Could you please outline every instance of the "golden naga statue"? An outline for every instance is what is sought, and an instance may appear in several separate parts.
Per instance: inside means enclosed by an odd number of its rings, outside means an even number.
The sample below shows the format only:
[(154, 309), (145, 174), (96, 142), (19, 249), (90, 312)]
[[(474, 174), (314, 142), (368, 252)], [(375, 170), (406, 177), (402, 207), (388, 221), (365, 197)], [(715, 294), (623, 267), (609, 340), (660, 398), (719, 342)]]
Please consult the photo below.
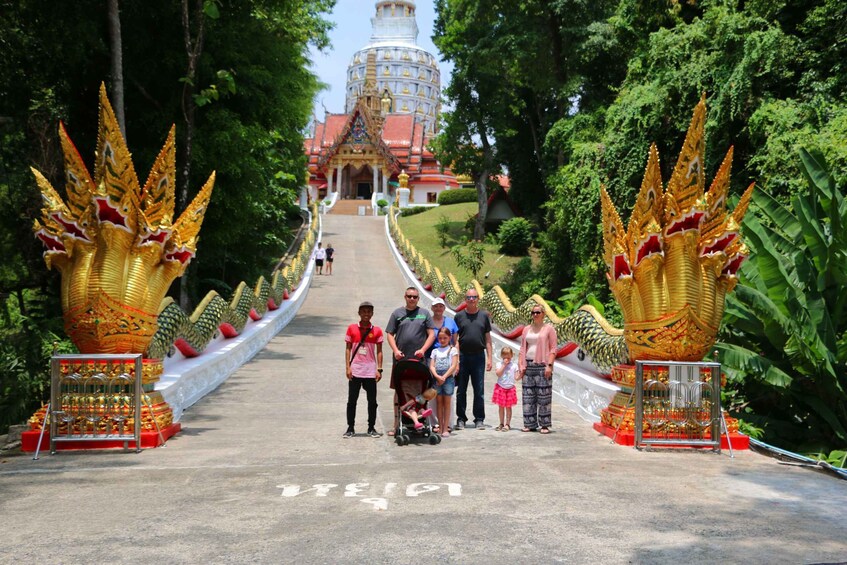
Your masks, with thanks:
[(215, 177), (213, 173), (183, 214), (174, 223), (175, 155), (175, 127), (171, 129), (143, 188), (139, 184), (130, 156), (105, 90), (101, 84), (98, 140), (93, 180), (61, 122), (59, 135), (64, 155), (67, 201), (65, 202), (42, 174), (32, 168), (43, 198), (41, 221), (35, 220), (34, 232), (46, 247), (44, 257), (48, 268), (56, 267), (61, 274), (61, 300), (67, 334), (82, 353), (143, 353), (156, 330), (159, 305), (173, 280), (182, 274), (195, 253), (199, 232), (209, 201)]
[(734, 211), (729, 213), (726, 209), (733, 149), (729, 150), (715, 177), (709, 190), (705, 193), (704, 150), (705, 97), (696, 108), (681, 152), (667, 188), (663, 189), (656, 146), (651, 145), (645, 175), (626, 230), (605, 188), (600, 190), (604, 231), (604, 258), (608, 268), (607, 276), (612, 292), (621, 306), (624, 318), (624, 335), (631, 360), (701, 361), (714, 344), (724, 310), (725, 295), (737, 284), (736, 272), (749, 252), (739, 236), (739, 228), (752, 196), (753, 184), (745, 191)]

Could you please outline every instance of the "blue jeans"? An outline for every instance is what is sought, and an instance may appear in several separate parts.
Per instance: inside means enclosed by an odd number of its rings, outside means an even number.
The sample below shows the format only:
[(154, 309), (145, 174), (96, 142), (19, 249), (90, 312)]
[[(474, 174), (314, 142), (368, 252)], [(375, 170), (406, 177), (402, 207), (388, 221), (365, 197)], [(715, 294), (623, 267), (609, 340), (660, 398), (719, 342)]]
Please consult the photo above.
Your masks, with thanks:
[(484, 398), (484, 375), (486, 359), (485, 351), (478, 353), (460, 353), (459, 371), (457, 381), (456, 406), (457, 420), (466, 422), (467, 390), (469, 381), (473, 388), (473, 413), (475, 423), (485, 419)]
[(435, 388), (438, 395), (448, 396), (452, 396), (454, 392), (455, 386), (455, 377), (451, 376), (444, 380), (446, 381), (440, 385), (435, 384)]

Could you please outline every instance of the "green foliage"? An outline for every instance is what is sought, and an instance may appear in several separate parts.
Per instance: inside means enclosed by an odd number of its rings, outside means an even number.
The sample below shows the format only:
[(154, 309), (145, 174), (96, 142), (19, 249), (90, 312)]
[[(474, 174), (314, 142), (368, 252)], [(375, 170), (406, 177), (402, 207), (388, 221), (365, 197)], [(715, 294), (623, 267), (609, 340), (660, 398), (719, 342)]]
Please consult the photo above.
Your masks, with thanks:
[(400, 216), (404, 217), (416, 215), (427, 211), (432, 208), (425, 206), (414, 206), (412, 207), (405, 208), (400, 211)]
[(538, 294), (543, 297), (549, 295), (544, 283), (543, 278), (538, 271), (533, 265), (530, 257), (522, 257), (518, 263), (514, 265), (500, 285), (513, 304), (520, 305), (534, 294)]
[(761, 428), (742, 419), (737, 419), (738, 427), (739, 431), (744, 434), (754, 439), (761, 439), (764, 435), (764, 430)]
[[(161, 0), (121, 3), (121, 15), (127, 139), (141, 183), (154, 160), (172, 123), (177, 123), (177, 191), (186, 186), (191, 198), (214, 169), (218, 177), (203, 227), (197, 256), (190, 266), (194, 300), (211, 288), (233, 288), (238, 282), (268, 275), (273, 258), (281, 256), (290, 240), (287, 220), (297, 215), (295, 203), (305, 165), (301, 135), (311, 115), (312, 98), (320, 86), (306, 64), (309, 44), (326, 48), (329, 22), (324, 19), (335, 0), (247, 0), (243, 2), (202, 1), (201, 5), (206, 33), (194, 80), (199, 89), (193, 99), (198, 104), (189, 179), (182, 174), (187, 161), (183, 98), (187, 68), (180, 3)], [(92, 171), (96, 141), (98, 86), (103, 80), (110, 90), (112, 78), (108, 76), (110, 43), (105, 22), (103, 1), (87, 0), (45, 6), (32, 0), (0, 0), (0, 225), (0, 297), (15, 296), (30, 307), (34, 295), (58, 297), (57, 275), (44, 267), (41, 244), (32, 236), (31, 227), (41, 203), (29, 166), (37, 167), (61, 193), (65, 182), (57, 129), (59, 119), (63, 120), (83, 159)], [(59, 307), (57, 302), (38, 314), (24, 310), (17, 322), (11, 314), (2, 320), (0, 425), (29, 415), (22, 414), (40, 402), (46, 365), (43, 345), (62, 333)]]
[(550, 303), (561, 317), (565, 317), (570, 315), (582, 306), (587, 304), (594, 307), (613, 325), (621, 327), (623, 323), (622, 314), (618, 304), (611, 294), (603, 278), (597, 274), (606, 268), (599, 257), (586, 264), (577, 266), (573, 285), (563, 289), (557, 300)]
[(479, 274), (485, 263), (485, 249), (482, 243), (477, 241), (469, 241), (467, 244), (454, 246), (451, 251), (458, 265), (472, 273), (473, 278), (479, 280)]
[[(56, 305), (56, 299), (46, 299), (28, 291), (15, 299), (2, 300), (3, 319), (0, 325), (0, 434), (6, 433), (9, 426), (22, 423), (49, 398), (49, 360), (55, 345), (58, 353), (71, 353), (75, 351), (68, 340), (58, 337), (61, 327), (61, 320), (45, 318)], [(28, 316), (22, 314), (19, 305), (20, 299), (31, 312)]]
[[(424, 213), (409, 217), (398, 217), (398, 223), (403, 233), (421, 255), (430, 261), (432, 268), (438, 268), (442, 274), (453, 273), (461, 285), (471, 281), (472, 274), (457, 263), (450, 250), (453, 245), (465, 245), (469, 239), (463, 227), (466, 217), (476, 209), (476, 203), (461, 203), (456, 205), (432, 207)], [(485, 252), (484, 266), (480, 272), (486, 283), (492, 285), (501, 283), (519, 260), (499, 253), (498, 244), (485, 241), (483, 245)], [(449, 223), (448, 248), (441, 247), (433, 231), (433, 226), (438, 222), (439, 216), (445, 216)]]
[(500, 250), (505, 253), (511, 255), (523, 255), (527, 253), (532, 243), (532, 234), (533, 226), (526, 218), (516, 217), (505, 221), (501, 224), (497, 235), (500, 245)]
[(194, 95), (194, 99), (197, 106), (201, 107), (218, 100), (229, 95), (235, 94), (236, 90), (236, 86), (233, 74), (226, 70), (220, 70), (215, 73), (216, 81), (200, 91), (198, 94)]
[(767, 100), (750, 116), (749, 125), (751, 141), (758, 149), (750, 158), (749, 165), (753, 178), (757, 178), (757, 186), (774, 195), (783, 203), (788, 203), (793, 195), (804, 192), (806, 187), (798, 160), (794, 157), (801, 147), (820, 151), (830, 164), (836, 183), (840, 186), (847, 186), (847, 106), (817, 97), (809, 101), (789, 100)]
[[(569, 287), (576, 275), (574, 265), (584, 264), (601, 251), (597, 189), (604, 183), (619, 210), (630, 211), (642, 177), (649, 143), (657, 142), (662, 160), (663, 177), (668, 180), (697, 99), (705, 92), (708, 100), (706, 167), (715, 171), (729, 146), (735, 146), (732, 193), (738, 193), (753, 180), (784, 203), (803, 189), (800, 171), (792, 156), (800, 146), (821, 150), (832, 165), (838, 183), (847, 172), (847, 107), (844, 88), (847, 75), (836, 59), (846, 50), (843, 45), (823, 47), (822, 30), (837, 35), (830, 17), (842, 15), (846, 9), (835, 2), (802, 5), (783, 2), (675, 2), (639, 2), (619, 0), (613, 17), (590, 25), (586, 41), (594, 58), (613, 61), (609, 66), (582, 66), (580, 81), (591, 85), (624, 62), (626, 72), (608, 75), (615, 97), (580, 98), (577, 105), (550, 128), (545, 141), (546, 152), (560, 155), (559, 167), (545, 177), (552, 194), (546, 207), (545, 236), (540, 237), (544, 272), (552, 289)], [(520, 201), (517, 184), (511, 196)]]
[(434, 226), (440, 246), (444, 248), (448, 247), (451, 225), (449, 219), (445, 215), (441, 214)]
[(464, 232), (466, 233), (466, 237), (472, 238), (476, 227), (478, 214), (472, 214), (468, 213), (464, 225)]
[(602, 254), (602, 227), (599, 221), (599, 191), (601, 179), (598, 169), (603, 160), (605, 151), (601, 144), (590, 143), (574, 143), (569, 149), (570, 161), (549, 179), (554, 192), (546, 207), (548, 228), (539, 238), (542, 255), (543, 271), (551, 288), (565, 288), (573, 285), (579, 265), (589, 265), (593, 268), (582, 280), (590, 280), (593, 276), (595, 281), (605, 284), (605, 266), (598, 261)]
[(741, 283), (727, 300), (724, 335), (718, 347), (725, 370), (748, 408), (752, 409), (751, 420), (762, 426), (770, 440), (797, 449), (843, 448), (847, 443), (847, 204), (843, 189), (837, 186), (820, 153), (801, 150), (801, 167), (807, 182), (807, 193), (794, 196), (790, 209), (763, 192), (757, 192), (744, 224), (744, 238), (752, 253), (740, 272)]
[(389, 204), (389, 202), (385, 199), (379, 199), (376, 203), (378, 207), (383, 208), (388, 206)]
[(439, 205), (446, 205), (467, 202), (476, 202), (477, 198), (476, 189), (469, 188), (446, 190), (439, 193), (437, 201)]
[(820, 452), (809, 455), (810, 457), (827, 463), (835, 467), (843, 469), (847, 468), (847, 451), (841, 450), (834, 450), (828, 453)]

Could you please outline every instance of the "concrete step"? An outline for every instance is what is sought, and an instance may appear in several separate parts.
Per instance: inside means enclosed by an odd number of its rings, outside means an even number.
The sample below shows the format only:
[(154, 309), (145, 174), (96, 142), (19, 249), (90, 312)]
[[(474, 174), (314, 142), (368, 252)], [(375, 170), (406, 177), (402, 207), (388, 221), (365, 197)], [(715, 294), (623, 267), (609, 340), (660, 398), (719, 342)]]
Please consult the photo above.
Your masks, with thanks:
[(359, 208), (364, 206), (365, 215), (372, 215), (372, 210), (370, 204), (370, 200), (355, 200), (352, 199), (348, 200), (338, 200), (330, 212), (331, 214), (342, 215), (359, 215)]

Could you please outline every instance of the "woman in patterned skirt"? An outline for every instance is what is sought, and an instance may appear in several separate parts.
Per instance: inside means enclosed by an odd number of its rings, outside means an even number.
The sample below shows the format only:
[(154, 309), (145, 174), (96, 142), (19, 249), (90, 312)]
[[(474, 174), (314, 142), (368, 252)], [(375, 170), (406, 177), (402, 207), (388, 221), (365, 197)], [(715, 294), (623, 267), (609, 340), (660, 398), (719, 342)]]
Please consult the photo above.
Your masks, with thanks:
[(534, 305), (531, 310), (532, 323), (524, 328), (522, 333), (517, 380), (522, 380), (522, 403), (524, 423), (523, 432), (535, 431), (540, 428), (540, 434), (549, 434), (551, 425), (552, 383), (553, 366), (557, 351), (557, 339), (554, 327), (544, 322), (544, 310), (540, 305)]

